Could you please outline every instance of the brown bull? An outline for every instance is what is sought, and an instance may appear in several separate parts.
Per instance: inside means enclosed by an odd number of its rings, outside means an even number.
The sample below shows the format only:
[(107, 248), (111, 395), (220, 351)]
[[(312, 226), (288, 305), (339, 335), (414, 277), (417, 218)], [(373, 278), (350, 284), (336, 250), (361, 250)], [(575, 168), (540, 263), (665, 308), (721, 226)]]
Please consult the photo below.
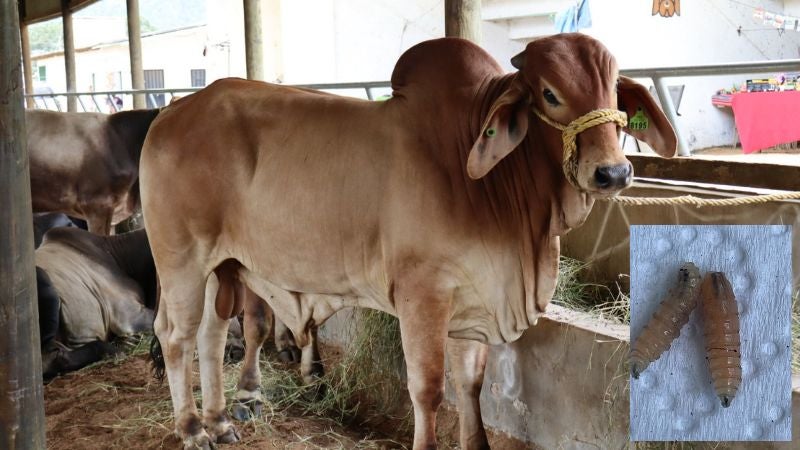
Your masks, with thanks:
[[(392, 75), (393, 97), (385, 102), (369, 102), (251, 81), (225, 79), (175, 103), (159, 115), (148, 134), (141, 160), (142, 205), (163, 289), (155, 330), (164, 348), (178, 434), (187, 448), (208, 448), (214, 442), (231, 442), (239, 438), (225, 411), (222, 377), (222, 357), (227, 320), (242, 308), (244, 293), (240, 281), (268, 302), (304, 347), (307, 334), (341, 307), (355, 305), (389, 312), (399, 318), (415, 420), (414, 449), (435, 448), (435, 414), (443, 398), (445, 348), (448, 336), (459, 401), (462, 449), (488, 447), (478, 406), (487, 344), (515, 341), (543, 312), (555, 289), (560, 236), (584, 222), (596, 197), (614, 195), (631, 183), (632, 171), (618, 144), (622, 109), (631, 115), (641, 108), (650, 125), (629, 132), (667, 157), (675, 154), (675, 133), (644, 87), (619, 76), (615, 60), (598, 41), (575, 33), (534, 40), (513, 62), (520, 72), (504, 75), (498, 64), (479, 47), (460, 39), (440, 39), (419, 44), (402, 55)], [(562, 170), (562, 124), (585, 123), (586, 114), (600, 109), (605, 118), (578, 134), (576, 159), (570, 164), (571, 184)], [(203, 418), (198, 413), (192, 396), (191, 369), (194, 347), (198, 345), (203, 397)], [(207, 278), (214, 271), (221, 281), (217, 296), (203, 296)]]
[(158, 113), (157, 109), (119, 112), (111, 115), (98, 113), (67, 113), (39, 110), (26, 110), (26, 126), (30, 168), (32, 202), (33, 212), (60, 212), (87, 220), (90, 231), (97, 234), (108, 235), (112, 225), (130, 216), (139, 205), (138, 178), (138, 165), (143, 142), (150, 125)]

